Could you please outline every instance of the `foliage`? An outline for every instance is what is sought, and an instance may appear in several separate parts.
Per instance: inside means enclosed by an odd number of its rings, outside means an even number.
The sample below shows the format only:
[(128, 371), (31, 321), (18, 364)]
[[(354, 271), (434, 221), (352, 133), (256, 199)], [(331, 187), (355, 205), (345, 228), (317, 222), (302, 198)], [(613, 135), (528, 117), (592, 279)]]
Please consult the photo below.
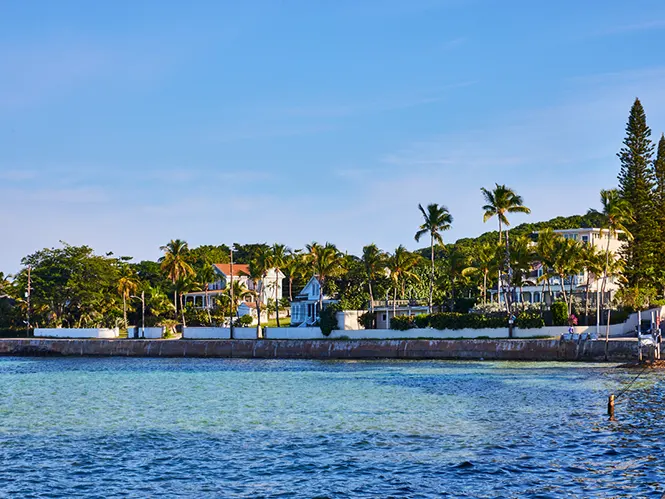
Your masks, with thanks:
[(518, 314), (515, 322), (515, 326), (521, 329), (542, 328), (545, 324), (543, 319), (539, 313), (525, 311)]
[(430, 327), (434, 329), (443, 330), (478, 329), (489, 328), (498, 328), (507, 327), (507, 321), (505, 316), (494, 317), (476, 314), (465, 314), (450, 312), (426, 315), (412, 316), (398, 316), (391, 318), (390, 328), (396, 330), (405, 330), (417, 327)]
[(250, 326), (253, 322), (253, 318), (251, 315), (247, 314), (237, 318), (233, 323), (235, 327), (246, 327)]
[(371, 312), (365, 312), (358, 317), (358, 321), (361, 326), (365, 329), (375, 329), (375, 314)]
[(320, 312), (319, 317), (319, 326), (323, 335), (325, 336), (329, 336), (333, 330), (339, 328), (336, 316), (337, 312), (341, 311), (339, 304), (330, 304)]
[(552, 316), (553, 325), (558, 326), (563, 326), (567, 325), (568, 321), (568, 305), (564, 302), (558, 302), (552, 303), (550, 309)]

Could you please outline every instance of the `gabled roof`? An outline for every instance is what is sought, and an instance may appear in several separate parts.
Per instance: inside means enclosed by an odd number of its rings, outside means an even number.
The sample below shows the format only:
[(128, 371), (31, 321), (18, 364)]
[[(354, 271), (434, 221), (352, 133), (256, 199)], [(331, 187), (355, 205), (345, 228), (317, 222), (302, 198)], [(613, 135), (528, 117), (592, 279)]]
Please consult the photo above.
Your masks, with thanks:
[[(233, 276), (236, 277), (245, 276), (249, 275), (249, 265), (245, 264), (233, 264)], [(227, 276), (231, 276), (231, 265), (227, 263), (221, 264), (213, 264), (214, 268), (219, 272)]]

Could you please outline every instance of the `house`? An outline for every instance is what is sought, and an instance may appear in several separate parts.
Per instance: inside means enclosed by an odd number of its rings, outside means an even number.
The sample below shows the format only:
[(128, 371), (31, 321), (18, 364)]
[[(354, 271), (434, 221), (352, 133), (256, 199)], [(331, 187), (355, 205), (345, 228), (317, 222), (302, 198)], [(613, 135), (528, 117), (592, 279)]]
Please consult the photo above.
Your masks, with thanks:
[[(190, 292), (183, 295), (185, 303), (198, 308), (214, 308), (217, 303), (216, 299), (220, 294), (225, 293), (233, 278), (234, 285), (237, 281), (247, 292), (238, 299), (242, 301), (238, 309), (238, 315), (241, 316), (250, 313), (250, 309), (254, 309), (254, 316), (256, 316), (256, 308), (257, 291), (262, 288), (261, 298), (262, 308), (266, 308), (269, 300), (274, 300), (276, 292), (278, 297), (282, 299), (284, 273), (275, 269), (269, 269), (264, 279), (256, 282), (249, 278), (250, 271), (248, 264), (233, 264), (233, 270), (231, 274), (231, 264), (213, 264), (213, 268), (216, 278), (214, 282), (207, 284), (207, 290)], [(241, 306), (248, 303), (248, 306)]]
[[(562, 284), (560, 277), (551, 277), (548, 281), (543, 281), (542, 277), (545, 270), (540, 262), (534, 262), (530, 273), (526, 278), (523, 286), (513, 289), (513, 302), (519, 302), (538, 303), (545, 302), (549, 304), (563, 296)], [(561, 235), (566, 239), (578, 241), (595, 246), (599, 252), (607, 250), (609, 241), (609, 250), (618, 258), (618, 254), (624, 243), (619, 238), (621, 231), (617, 231), (617, 234), (610, 235), (608, 231), (600, 228), (576, 228), (572, 229), (554, 230), (553, 232)], [(596, 280), (584, 270), (577, 275), (564, 277), (565, 292), (569, 294), (572, 284), (573, 296), (585, 296), (587, 283), (589, 283), (589, 293), (590, 301), (594, 303), (596, 294), (600, 292), (602, 285), (602, 275)], [(620, 287), (617, 279), (610, 277), (606, 283), (604, 300), (609, 301)], [(491, 301), (497, 301), (497, 289), (490, 290)], [(499, 301), (504, 302), (503, 289)]]
[(421, 300), (416, 300), (410, 299), (408, 300), (384, 300), (386, 301), (376, 300), (371, 303), (371, 309), (374, 316), (374, 322), (376, 329), (390, 329), (390, 319), (396, 316), (412, 316), (422, 314), (427, 314), (429, 309), (427, 304)]
[[(291, 326), (306, 326), (311, 325), (317, 322), (319, 318), (319, 310), (320, 284), (317, 276), (313, 276), (307, 283), (301, 291), (296, 295), (291, 303)], [(324, 294), (322, 302), (324, 308), (330, 304), (339, 302)]]

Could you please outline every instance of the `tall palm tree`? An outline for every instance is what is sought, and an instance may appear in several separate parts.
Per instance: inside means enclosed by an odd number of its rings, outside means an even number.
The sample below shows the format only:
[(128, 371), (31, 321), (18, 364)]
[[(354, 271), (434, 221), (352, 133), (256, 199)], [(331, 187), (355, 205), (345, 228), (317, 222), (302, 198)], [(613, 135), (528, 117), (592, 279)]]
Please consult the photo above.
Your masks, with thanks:
[(305, 272), (304, 265), (304, 256), (299, 252), (302, 250), (294, 250), (296, 251), (291, 251), (287, 254), (285, 263), (283, 265), (282, 270), (285, 274), (288, 280), (289, 288), (289, 301), (293, 302), (293, 292), (292, 294), (294, 280), (303, 277)]
[(316, 276), (319, 283), (319, 314), (322, 310), (323, 304), (323, 289), (327, 278), (338, 276), (343, 270), (343, 257), (337, 249), (335, 245), (331, 243), (327, 243), (324, 245), (314, 242), (307, 245), (308, 255), (309, 262), (314, 270)]
[(166, 253), (159, 260), (161, 269), (174, 284), (174, 308), (177, 318), (177, 306), (178, 290), (176, 283), (183, 277), (194, 275), (195, 271), (187, 261), (186, 258), (189, 251), (187, 242), (179, 239), (176, 239), (159, 248)]
[(201, 284), (196, 280), (196, 274), (181, 275), (176, 282), (176, 288), (179, 299), (180, 306), (181, 318), (183, 328), (186, 327), (185, 311), (185, 307), (183, 301), (183, 295), (190, 292), (198, 290), (201, 288)]
[(481, 286), (481, 290), (483, 305), (486, 305), (487, 291), (487, 281), (489, 273), (497, 266), (497, 254), (498, 256), (497, 246), (487, 242), (485, 242), (476, 247), (472, 265), (466, 273), (479, 272), (482, 274), (483, 278)]
[(542, 312), (542, 307), (545, 301), (545, 287), (547, 286), (548, 291), (551, 295), (550, 279), (554, 276), (551, 271), (554, 257), (554, 251), (555, 241), (561, 236), (553, 231), (550, 227), (539, 232), (535, 250), (535, 257), (541, 265), (542, 275), (537, 280), (542, 283), (541, 300), (541, 314)]
[(530, 238), (526, 236), (519, 236), (514, 239), (510, 249), (511, 267), (513, 271), (513, 281), (515, 285), (520, 288), (520, 303), (524, 306), (523, 293), (523, 285), (531, 283), (528, 279), (534, 257), (534, 252), (532, 247)]
[(267, 274), (271, 264), (271, 251), (269, 247), (260, 244), (255, 250), (249, 263), (249, 278), (255, 283), (257, 318), (257, 338), (261, 338), (261, 309), (263, 302), (265, 290), (265, 282)]
[(277, 327), (280, 327), (279, 306), (280, 297), (278, 292), (281, 288), (279, 281), (280, 270), (287, 264), (289, 249), (285, 245), (274, 243), (271, 249), (271, 254), (269, 257), (270, 266), (274, 269), (275, 275), (275, 303), (276, 321)]
[(446, 206), (433, 203), (428, 205), (426, 211), (420, 203), (418, 207), (423, 217), (423, 221), (415, 235), (416, 242), (419, 242), (421, 237), (426, 234), (430, 235), (431, 270), (430, 275), (428, 310), (430, 314), (432, 312), (433, 292), (435, 265), (434, 242), (443, 246), (443, 238), (441, 232), (449, 230), (454, 219)]
[(418, 281), (419, 278), (416, 272), (416, 266), (420, 263), (421, 259), (420, 255), (410, 252), (401, 244), (388, 259), (388, 268), (390, 272), (390, 279), (392, 283), (393, 291), (393, 318), (396, 314), (396, 308), (397, 290), (401, 286), (403, 296), (405, 286), (408, 281)]
[(373, 305), (374, 299), (373, 288), (373, 284), (381, 275), (385, 275), (387, 260), (387, 255), (376, 246), (377, 245), (373, 243), (363, 247), (363, 252), (361, 260), (363, 265), (367, 281), (370, 300), (369, 310), (373, 313)]
[[(510, 225), (509, 221), (506, 215), (509, 213), (523, 213), (528, 214), (532, 211), (524, 205), (522, 197), (518, 195), (511, 189), (505, 186), (497, 183), (492, 191), (485, 188), (481, 188), (486, 204), (481, 208), (484, 210), (483, 221), (486, 222), (491, 218), (496, 216), (498, 220), (499, 232), (499, 244), (501, 243), (503, 226), (507, 229)], [(509, 248), (508, 235), (506, 232), (506, 260), (509, 265)], [(500, 298), (501, 272), (503, 266), (499, 265), (499, 281), (497, 285), (497, 289)], [(508, 312), (510, 312), (510, 296), (505, 299)], [(507, 287), (510, 295), (510, 281)]]
[(138, 283), (133, 276), (129, 275), (123, 275), (119, 280), (117, 285), (117, 289), (118, 293), (122, 296), (123, 302), (123, 314), (124, 324), (125, 330), (128, 326), (127, 315), (127, 308), (126, 304), (127, 300), (131, 295), (137, 291), (138, 287)]
[(211, 306), (209, 299), (209, 285), (215, 281), (216, 277), (213, 268), (212, 264), (206, 264), (197, 272), (196, 277), (204, 292), (205, 296), (205, 308), (207, 312), (208, 319), (208, 323), (212, 325), (212, 319), (210, 310)]
[[(582, 246), (575, 240), (558, 237), (555, 241), (552, 266), (553, 270), (559, 278), (564, 300), (567, 306), (569, 316), (572, 312), (572, 303), (573, 299), (572, 292), (573, 281), (574, 275), (578, 274), (582, 268), (582, 261), (581, 256)], [(566, 293), (565, 280), (567, 276), (570, 280), (570, 294)]]
[[(604, 258), (603, 254), (598, 251), (596, 246), (588, 243), (584, 247), (581, 253), (582, 262), (586, 276), (585, 287), (585, 325), (588, 325), (588, 319), (589, 309), (588, 305), (589, 301), (589, 294), (592, 282), (592, 278), (597, 283), (598, 281), (603, 272), (603, 268)], [(597, 302), (597, 311), (599, 306)], [(596, 283), (596, 289), (598, 287)]]
[(600, 190), (602, 210), (600, 211), (593, 209), (589, 210), (589, 214), (602, 215), (601, 238), (605, 230), (608, 234), (605, 252), (606, 257), (602, 288), (602, 293), (604, 297), (610, 262), (610, 243), (611, 237), (616, 237), (619, 231), (623, 232), (626, 238), (632, 240), (633, 236), (625, 225), (634, 222), (631, 205), (622, 197), (617, 189)]

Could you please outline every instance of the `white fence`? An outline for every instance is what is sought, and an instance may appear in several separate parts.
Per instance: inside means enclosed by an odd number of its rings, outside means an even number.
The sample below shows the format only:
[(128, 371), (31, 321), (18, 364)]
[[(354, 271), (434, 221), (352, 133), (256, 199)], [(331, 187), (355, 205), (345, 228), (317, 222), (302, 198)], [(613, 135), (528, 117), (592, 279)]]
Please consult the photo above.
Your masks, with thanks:
[[(230, 339), (230, 328), (216, 327), (185, 327), (183, 334), (183, 338), (188, 339)], [(234, 339), (257, 339), (257, 331), (255, 327), (234, 327)], [(298, 328), (282, 328), (284, 329), (296, 329)], [(274, 328), (277, 329), (283, 329), (281, 328)]]
[(163, 327), (147, 327), (143, 329), (139, 326), (129, 326), (127, 330), (127, 339), (139, 339), (143, 338), (148, 339), (160, 339), (163, 337), (164, 329)]
[(68, 338), (103, 338), (107, 339), (119, 337), (119, 329), (99, 328), (34, 328), (34, 337)]

